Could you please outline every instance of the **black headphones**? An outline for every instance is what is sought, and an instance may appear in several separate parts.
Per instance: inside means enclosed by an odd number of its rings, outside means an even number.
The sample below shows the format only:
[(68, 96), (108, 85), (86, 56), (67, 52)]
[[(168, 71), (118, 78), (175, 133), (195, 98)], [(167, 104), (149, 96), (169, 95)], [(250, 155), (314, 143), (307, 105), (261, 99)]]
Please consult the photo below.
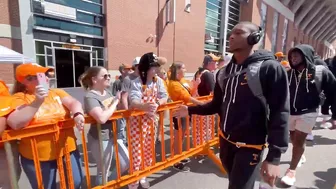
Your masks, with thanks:
[(258, 43), (261, 39), (263, 35), (263, 31), (261, 27), (259, 25), (259, 30), (251, 33), (248, 37), (247, 40), (248, 44), (252, 46)]

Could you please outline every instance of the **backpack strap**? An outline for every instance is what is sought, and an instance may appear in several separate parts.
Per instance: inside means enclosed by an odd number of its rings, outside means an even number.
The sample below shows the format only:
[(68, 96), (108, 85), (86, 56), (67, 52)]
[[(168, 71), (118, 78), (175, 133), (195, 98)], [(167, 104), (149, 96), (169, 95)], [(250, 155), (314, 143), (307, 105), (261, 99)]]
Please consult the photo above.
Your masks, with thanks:
[(254, 96), (258, 98), (262, 103), (265, 108), (267, 117), (269, 116), (269, 110), (266, 98), (265, 98), (260, 80), (260, 68), (262, 64), (265, 61), (257, 61), (259, 62), (249, 64), (248, 67), (248, 71), (246, 72), (247, 76), (247, 82), (250, 89)]
[(314, 77), (316, 87), (319, 94), (322, 92), (322, 82), (323, 70), (326, 69), (325, 66), (321, 65), (316, 65), (315, 68), (315, 79)]
[(224, 80), (228, 78), (234, 77), (241, 74), (246, 73), (248, 70), (248, 68), (243, 69), (240, 71), (230, 74), (228, 74), (227, 68), (229, 67), (225, 66), (223, 67), (218, 71), (217, 76), (217, 81), (215, 82), (218, 82), (220, 87), (223, 92), (224, 92), (225, 88), (224, 90)]

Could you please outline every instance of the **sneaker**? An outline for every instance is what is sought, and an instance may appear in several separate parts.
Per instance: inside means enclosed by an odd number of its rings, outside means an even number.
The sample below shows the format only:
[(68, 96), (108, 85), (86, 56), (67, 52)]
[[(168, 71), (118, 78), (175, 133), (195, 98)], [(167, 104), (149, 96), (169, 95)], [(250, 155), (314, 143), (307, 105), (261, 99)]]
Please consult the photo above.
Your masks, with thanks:
[(301, 157), (301, 158), (297, 166), (298, 167), (300, 167), (307, 161), (305, 156), (304, 153)]
[(313, 141), (314, 139), (314, 135), (311, 133), (307, 135), (306, 140), (309, 141)]
[(186, 164), (191, 162), (190, 158), (187, 158), (182, 160), (181, 159), (180, 163)]
[(326, 122), (322, 123), (320, 127), (324, 129), (327, 129), (332, 127), (332, 124), (329, 122)]
[(173, 167), (175, 170), (182, 172), (190, 172), (190, 168), (186, 166), (182, 163), (176, 163), (178, 164), (174, 164)]
[(129, 184), (128, 187), (128, 189), (138, 189), (139, 185), (138, 183), (132, 183), (134, 184)]
[(150, 184), (146, 178), (147, 177), (144, 177), (139, 180), (141, 181), (139, 181), (142, 188), (146, 189), (150, 187)]
[(295, 170), (292, 170), (288, 169), (285, 175), (285, 176), (282, 177), (281, 182), (284, 184), (288, 186), (293, 186), (296, 181), (295, 174)]

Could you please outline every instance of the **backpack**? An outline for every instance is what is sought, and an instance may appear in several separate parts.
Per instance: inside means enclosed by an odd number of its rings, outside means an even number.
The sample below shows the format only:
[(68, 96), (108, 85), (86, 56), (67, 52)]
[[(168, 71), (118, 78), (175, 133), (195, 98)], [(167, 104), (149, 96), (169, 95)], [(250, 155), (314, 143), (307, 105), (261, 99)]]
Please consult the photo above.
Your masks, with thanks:
[(224, 67), (218, 71), (217, 75), (217, 79), (218, 81), (222, 91), (224, 91), (224, 80), (241, 74), (246, 73), (247, 77), (247, 83), (253, 95), (259, 99), (265, 108), (266, 112), (267, 118), (269, 117), (269, 110), (268, 106), (267, 101), (263, 93), (262, 87), (259, 76), (260, 67), (264, 61), (257, 61), (259, 62), (252, 63), (247, 66), (247, 68), (232, 74), (227, 74), (227, 66)]

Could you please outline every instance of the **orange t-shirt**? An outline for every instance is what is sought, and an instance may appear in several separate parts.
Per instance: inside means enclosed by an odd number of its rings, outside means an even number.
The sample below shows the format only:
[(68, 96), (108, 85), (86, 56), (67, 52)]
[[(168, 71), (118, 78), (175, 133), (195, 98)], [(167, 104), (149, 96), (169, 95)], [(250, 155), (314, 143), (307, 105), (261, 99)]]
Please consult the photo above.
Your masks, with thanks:
[(0, 96), (10, 96), (10, 93), (8, 88), (4, 81), (0, 80)]
[[(0, 113), (0, 117), (2, 117), (6, 116), (16, 108), (15, 104), (12, 97), (10, 97), (10, 93), (8, 88), (4, 81), (0, 80)], [(3, 143), (0, 143), (0, 148), (4, 147), (3, 146)], [(1, 139), (1, 132), (0, 134), (0, 141)]]
[[(48, 96), (38, 110), (35, 115), (33, 119), (30, 123), (30, 125), (39, 124), (46, 124), (51, 123), (62, 120), (66, 118), (69, 118), (70, 114), (66, 107), (63, 106), (61, 100), (61, 99), (70, 95), (63, 90), (59, 89), (51, 89)], [(54, 134), (48, 134), (37, 137), (36, 136), (37, 150), (40, 161), (46, 161), (55, 160), (60, 152), (61, 157), (62, 156), (66, 144), (70, 153), (76, 149), (76, 139), (73, 128), (61, 130), (59, 134), (59, 139), (57, 142), (59, 148), (59, 153), (56, 151), (56, 146), (54, 142)], [(31, 144), (29, 138), (24, 138), (20, 140), (19, 150), (20, 154), (26, 158), (33, 159)], [(21, 101), (25, 104), (30, 104), (35, 100), (35, 95), (33, 95), (22, 93), (17, 93), (13, 95), (17, 101)]]
[(170, 98), (174, 101), (182, 101), (186, 104), (190, 102), (191, 94), (191, 89), (190, 84), (187, 80), (183, 79), (182, 79), (179, 81), (170, 80), (168, 84), (168, 91)]

